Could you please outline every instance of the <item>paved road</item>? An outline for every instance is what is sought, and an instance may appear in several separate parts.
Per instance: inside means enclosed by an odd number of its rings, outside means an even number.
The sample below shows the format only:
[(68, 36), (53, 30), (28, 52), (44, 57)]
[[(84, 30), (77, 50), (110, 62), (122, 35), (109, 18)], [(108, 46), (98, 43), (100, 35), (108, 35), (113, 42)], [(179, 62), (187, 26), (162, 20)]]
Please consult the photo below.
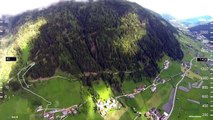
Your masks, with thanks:
[(175, 88), (174, 95), (172, 103), (172, 107), (169, 114), (168, 115), (168, 120), (171, 115), (174, 109), (176, 97), (177, 92), (179, 84), (183, 81), (188, 71), (190, 71), (193, 64), (192, 63), (194, 59), (195, 59), (197, 58), (192, 58), (190, 62), (190, 68), (185, 71), (182, 78), (180, 80), (176, 85)]

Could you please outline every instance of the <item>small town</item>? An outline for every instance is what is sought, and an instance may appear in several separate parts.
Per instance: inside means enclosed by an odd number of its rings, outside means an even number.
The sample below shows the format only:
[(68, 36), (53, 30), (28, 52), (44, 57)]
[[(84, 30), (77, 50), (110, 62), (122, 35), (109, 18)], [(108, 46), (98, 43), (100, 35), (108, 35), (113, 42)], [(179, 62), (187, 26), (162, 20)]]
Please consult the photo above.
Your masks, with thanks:
[(110, 99), (105, 100), (107, 101), (99, 100), (98, 101), (96, 104), (98, 112), (100, 113), (102, 117), (106, 116), (107, 112), (112, 109), (120, 109), (122, 106), (117, 100), (113, 98), (108, 98)]
[(147, 112), (145, 114), (146, 118), (152, 120), (166, 120), (169, 118), (167, 117), (168, 115), (165, 111), (162, 115), (157, 108), (152, 108)]
[(53, 109), (49, 108), (44, 108), (41, 106), (39, 106), (36, 110), (37, 113), (39, 113), (43, 114), (43, 118), (50, 120), (61, 119), (63, 119), (69, 116), (70, 115), (76, 115), (78, 113), (79, 109), (82, 105), (87, 103), (87, 101), (85, 101), (85, 102), (79, 105), (74, 105), (70, 107), (66, 108), (59, 109), (57, 108), (51, 108)]

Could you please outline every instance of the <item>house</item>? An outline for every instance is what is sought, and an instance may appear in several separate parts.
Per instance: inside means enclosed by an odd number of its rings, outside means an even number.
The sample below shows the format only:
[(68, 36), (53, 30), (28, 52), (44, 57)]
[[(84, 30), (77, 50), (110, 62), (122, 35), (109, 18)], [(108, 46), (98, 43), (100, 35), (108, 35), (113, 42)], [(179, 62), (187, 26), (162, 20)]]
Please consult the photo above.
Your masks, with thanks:
[(164, 115), (163, 115), (158, 119), (161, 120), (167, 120), (168, 118)]
[(169, 63), (171, 63), (167, 60), (165, 60), (163, 69), (165, 70), (169, 68)]
[(167, 120), (168, 119), (168, 115), (165, 111), (162, 115), (157, 108), (152, 108), (147, 112), (146, 111), (145, 116), (147, 119), (156, 120)]
[(161, 83), (163, 84), (167, 81), (165, 79), (162, 79)]
[(155, 78), (156, 82), (159, 82), (161, 79), (159, 76)]
[(166, 116), (170, 115), (168, 113), (164, 112), (164, 115)]
[(62, 111), (62, 113), (64, 116), (68, 115), (68, 111), (67, 110), (63, 110), (65, 111)]
[(2, 92), (0, 92), (0, 99), (4, 99), (4, 93)]
[(39, 106), (36, 110), (36, 112), (39, 112), (43, 110), (42, 106)]
[(167, 120), (168, 118), (168, 113), (164, 112), (164, 113), (160, 118), (160, 120)]
[(137, 114), (140, 118), (142, 114), (141, 112), (137, 112)]
[(145, 117), (150, 118), (151, 118), (151, 113), (149, 111), (145, 113)]
[(129, 98), (133, 98), (136, 97), (132, 94), (128, 94), (127, 97)]
[(120, 106), (118, 100), (117, 102), (114, 98), (110, 98), (106, 100), (107, 101), (98, 100), (97, 104), (96, 102), (97, 109), (100, 113), (103, 118), (107, 113), (109, 110), (117, 108), (121, 108), (118, 106)]
[(49, 113), (44, 113), (43, 117), (46, 118), (50, 117), (49, 116)]
[(145, 90), (146, 85), (143, 84), (141, 85), (135, 89), (134, 90), (135, 93), (138, 93)]
[(150, 88), (152, 92), (155, 92), (157, 88), (154, 84), (151, 88)]
[(77, 114), (78, 110), (77, 112), (77, 109), (72, 109), (73, 114)]
[(188, 62), (182, 62), (182, 64), (181, 65), (186, 68), (189, 69), (190, 67), (190, 63)]
[(154, 119), (155, 120), (160, 120), (161, 116), (161, 115), (158, 109), (156, 108), (151, 108), (153, 109), (149, 109), (151, 110), (149, 111), (152, 116)]
[(48, 120), (54, 120), (54, 114), (49, 114)]

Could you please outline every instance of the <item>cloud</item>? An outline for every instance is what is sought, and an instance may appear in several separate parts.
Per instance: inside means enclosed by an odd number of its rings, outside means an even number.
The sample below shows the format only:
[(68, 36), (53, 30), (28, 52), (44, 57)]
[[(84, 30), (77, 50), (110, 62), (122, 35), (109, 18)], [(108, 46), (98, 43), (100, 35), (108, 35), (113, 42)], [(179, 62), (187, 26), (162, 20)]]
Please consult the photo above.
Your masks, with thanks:
[(27, 10), (31, 10), (37, 8), (46, 7), (53, 3), (60, 1), (58, 0), (0, 0), (0, 16), (4, 14), (8, 14), (13, 15), (23, 12)]
[[(128, 0), (131, 1), (136, 2), (141, 5), (158, 13), (166, 13), (170, 14), (175, 17), (181, 19), (189, 18), (197, 16), (209, 15), (213, 16), (212, 1), (213, 0)], [(37, 8), (46, 7), (53, 3), (60, 1), (61, 0), (0, 0), (0, 16), (3, 14), (10, 14), (14, 15), (27, 10), (31, 10)], [(85, 0), (77, 0), (80, 1), (87, 1)]]
[(166, 13), (170, 14), (175, 17), (180, 19), (184, 19), (198, 16), (209, 15), (213, 16), (212, 1), (213, 0), (129, 0), (135, 2), (136, 2), (141, 5), (158, 13)]

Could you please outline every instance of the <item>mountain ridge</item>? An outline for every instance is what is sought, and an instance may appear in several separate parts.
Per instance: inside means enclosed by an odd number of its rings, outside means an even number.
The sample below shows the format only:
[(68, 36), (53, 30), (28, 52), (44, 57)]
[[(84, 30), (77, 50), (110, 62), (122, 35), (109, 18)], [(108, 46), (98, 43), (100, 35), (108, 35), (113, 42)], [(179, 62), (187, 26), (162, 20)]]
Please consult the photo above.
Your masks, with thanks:
[(30, 20), (36, 20), (39, 18), (44, 18), (48, 22), (40, 28), (40, 34), (33, 41), (33, 46), (30, 51), (29, 61), (37, 62), (36, 64), (29, 72), (28, 76), (35, 78), (52, 76), (58, 68), (72, 74), (88, 72), (93, 72), (109, 70), (111, 71), (115, 70), (122, 71), (143, 69), (142, 74), (150, 77), (155, 76), (159, 69), (156, 62), (161, 59), (164, 54), (169, 56), (175, 60), (181, 60), (183, 57), (183, 53), (177, 40), (174, 34), (178, 34), (177, 30), (166, 21), (159, 16), (140, 6), (135, 3), (129, 3), (131, 2), (117, 0), (115, 1), (110, 0), (108, 1), (101, 1), (89, 3), (75, 2), (61, 2), (46, 9), (38, 11), (27, 12), (13, 18), (12, 23), (12, 30), (14, 33), (25, 23)]

